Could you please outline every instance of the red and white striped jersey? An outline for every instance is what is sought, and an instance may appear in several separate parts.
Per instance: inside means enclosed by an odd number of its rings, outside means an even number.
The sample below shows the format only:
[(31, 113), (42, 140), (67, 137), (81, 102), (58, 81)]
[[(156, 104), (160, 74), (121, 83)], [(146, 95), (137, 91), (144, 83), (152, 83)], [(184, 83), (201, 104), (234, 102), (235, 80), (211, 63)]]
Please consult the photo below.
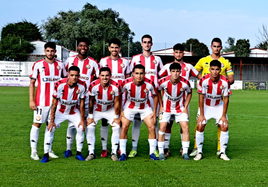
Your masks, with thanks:
[(91, 57), (87, 57), (87, 58), (83, 60), (79, 59), (77, 55), (70, 57), (66, 60), (64, 64), (67, 71), (68, 71), (69, 67), (74, 66), (75, 66), (79, 67), (80, 71), (80, 79), (86, 82), (86, 83), (89, 87), (90, 83), (94, 80), (94, 77), (98, 77), (99, 75), (99, 66), (97, 62), (92, 58)]
[(103, 88), (100, 82), (100, 79), (99, 79), (92, 82), (89, 87), (89, 96), (94, 96), (95, 98), (94, 110), (97, 111), (104, 112), (111, 108), (114, 104), (114, 98), (120, 95), (121, 93), (121, 89), (119, 84), (115, 81), (111, 79), (108, 88), (106, 89)]
[(159, 86), (158, 90), (161, 91), (163, 90), (163, 107), (165, 112), (170, 113), (179, 113), (183, 111), (185, 107), (185, 103), (187, 94), (192, 92), (191, 87), (189, 81), (182, 77), (180, 78), (180, 82), (174, 85), (170, 80), (170, 75), (159, 80)]
[(135, 65), (140, 64), (142, 64), (145, 68), (145, 77), (154, 82), (155, 86), (158, 87), (158, 72), (163, 68), (163, 64), (161, 58), (157, 56), (151, 55), (149, 57), (145, 57), (143, 54), (139, 54), (132, 57), (129, 68), (130, 68), (129, 70), (131, 73)]
[(54, 88), (55, 83), (63, 77), (67, 76), (67, 74), (63, 63), (56, 59), (53, 63), (49, 63), (42, 59), (33, 64), (32, 69), (32, 71), (29, 78), (37, 80), (38, 85), (37, 88), (35, 96), (35, 102), (37, 106), (50, 106), (52, 101), (52, 96)]
[(200, 79), (198, 86), (198, 93), (201, 94), (205, 95), (204, 102), (206, 105), (211, 106), (215, 106), (220, 104), (220, 101), (222, 101), (222, 97), (230, 96), (231, 94), (230, 84), (228, 80), (225, 76), (221, 75), (219, 80), (218, 83), (214, 84), (211, 80), (210, 78), (210, 74), (207, 74)]
[[(179, 65), (181, 65), (181, 72), (180, 76), (184, 78), (189, 81), (190, 80), (190, 76), (197, 77), (199, 72), (190, 64), (188, 63), (183, 62)], [(170, 75), (170, 69), (169, 69), (171, 64), (175, 63), (176, 62), (172, 62), (167, 64), (159, 71), (159, 76), (162, 77), (164, 77)]]
[(129, 63), (127, 59), (120, 57), (120, 58), (116, 60), (113, 60), (108, 56), (101, 59), (99, 65), (100, 63), (100, 68), (105, 67), (109, 67), (111, 70), (112, 77), (111, 78), (115, 81), (121, 85), (123, 81), (126, 77), (126, 75), (131, 73), (129, 69)]
[(57, 110), (64, 114), (75, 114), (78, 109), (76, 107), (77, 103), (78, 105), (78, 100), (83, 99), (84, 99), (87, 93), (86, 83), (83, 81), (79, 80), (75, 87), (70, 87), (67, 82), (69, 78), (66, 78), (56, 82), (54, 90), (53, 95), (54, 98), (58, 99)]
[(157, 92), (153, 82), (146, 78), (145, 79), (143, 84), (139, 86), (137, 86), (134, 82), (134, 78), (132, 77), (129, 78), (123, 81), (122, 86), (122, 92), (123, 94), (126, 90), (127, 95), (126, 104), (125, 102), (124, 108), (137, 109), (143, 109), (147, 107), (151, 107), (150, 102), (148, 98), (150, 92), (155, 96)]

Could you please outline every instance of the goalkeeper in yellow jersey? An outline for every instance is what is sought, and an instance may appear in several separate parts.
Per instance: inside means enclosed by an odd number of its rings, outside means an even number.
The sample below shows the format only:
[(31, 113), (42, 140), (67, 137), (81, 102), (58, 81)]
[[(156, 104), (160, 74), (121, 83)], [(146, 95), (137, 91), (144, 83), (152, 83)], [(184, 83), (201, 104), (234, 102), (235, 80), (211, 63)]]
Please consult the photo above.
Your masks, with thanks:
[[(222, 42), (220, 38), (214, 38), (211, 43), (211, 46), (212, 54), (207, 56), (200, 59), (195, 66), (195, 68), (200, 74), (202, 70), (202, 76), (203, 76), (210, 73), (209, 70), (210, 66), (210, 62), (213, 60), (217, 60), (221, 62), (221, 72), (220, 74), (227, 77), (231, 85), (232, 84), (234, 83), (234, 72), (233, 74), (231, 63), (226, 59), (220, 55), (220, 51), (222, 50)], [(220, 135), (221, 131), (219, 127), (218, 128), (218, 134), (217, 132), (218, 140), (217, 153), (219, 156), (220, 152)], [(194, 148), (192, 151), (190, 155), (191, 156), (196, 156), (197, 152), (196, 140), (195, 143)], [(195, 134), (196, 132), (197, 125), (195, 128)], [(199, 78), (201, 77), (199, 74)]]

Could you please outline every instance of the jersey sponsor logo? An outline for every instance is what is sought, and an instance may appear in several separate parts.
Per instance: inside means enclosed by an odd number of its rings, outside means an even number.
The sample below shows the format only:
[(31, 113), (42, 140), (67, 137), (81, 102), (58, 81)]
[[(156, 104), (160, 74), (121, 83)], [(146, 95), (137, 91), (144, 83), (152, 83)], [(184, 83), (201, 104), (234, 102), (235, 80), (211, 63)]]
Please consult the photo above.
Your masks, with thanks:
[(61, 100), (60, 102), (65, 105), (76, 105), (77, 104), (77, 100), (71, 101), (67, 101)]
[(120, 66), (122, 68), (126, 67), (125, 66), (125, 64), (121, 63)]
[(80, 79), (87, 80), (89, 80), (89, 77), (84, 76), (80, 76)]
[(45, 82), (55, 82), (59, 80), (61, 78), (42, 78), (42, 81)]
[(89, 69), (92, 67), (88, 64), (87, 66), (86, 64), (86, 68)]
[(146, 71), (145, 73), (147, 74), (156, 75), (156, 71)]
[(115, 102), (113, 100), (111, 101), (107, 101), (97, 100), (97, 104), (106, 105), (111, 105)]
[(181, 97), (172, 97), (168, 95), (167, 94), (167, 98), (168, 100), (176, 102), (176, 101), (180, 100)]
[(221, 99), (222, 96), (220, 94), (220, 96), (206, 95), (206, 98), (213, 99)]
[(41, 120), (41, 116), (36, 116), (36, 121), (40, 121)]
[(140, 103), (142, 103), (146, 102), (147, 98), (142, 99), (138, 99), (130, 97), (129, 99), (132, 101)]
[(124, 76), (111, 76), (112, 79), (124, 79)]

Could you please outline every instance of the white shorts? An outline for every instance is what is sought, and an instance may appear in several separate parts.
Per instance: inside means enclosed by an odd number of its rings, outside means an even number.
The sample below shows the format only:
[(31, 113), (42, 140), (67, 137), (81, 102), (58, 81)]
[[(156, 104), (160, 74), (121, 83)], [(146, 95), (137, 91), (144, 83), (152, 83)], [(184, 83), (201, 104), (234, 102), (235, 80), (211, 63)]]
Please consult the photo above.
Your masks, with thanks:
[(163, 122), (170, 122), (170, 120), (171, 116), (175, 116), (176, 123), (178, 123), (184, 121), (188, 122), (189, 120), (189, 118), (187, 114), (185, 113), (175, 113), (177, 114), (172, 113), (168, 113), (163, 111), (163, 113), (162, 111), (159, 117), (159, 121), (160, 123)]
[[(115, 111), (113, 106), (112, 108), (111, 108), (108, 110), (104, 112), (94, 111), (93, 112), (93, 118), (96, 123), (97, 124), (100, 119), (106, 119), (111, 126), (115, 116)], [(118, 125), (120, 125), (119, 123)]]
[(49, 117), (50, 111), (50, 107), (48, 106), (44, 107), (46, 106), (40, 107), (42, 106), (37, 106), (37, 108), (38, 109), (34, 110), (34, 115), (33, 122), (35, 123), (39, 123), (41, 124), (47, 122)]
[[(222, 116), (223, 110), (223, 103), (222, 101), (219, 105), (215, 106), (209, 106), (205, 104), (204, 105), (204, 116), (206, 119), (206, 124), (208, 120), (213, 118), (214, 119), (216, 120), (216, 126), (219, 122), (219, 120)], [(198, 112), (197, 117), (198, 118), (200, 114), (200, 108), (198, 108)], [(227, 114), (226, 117), (228, 120)]]
[(69, 115), (70, 114), (65, 114), (61, 113), (58, 109), (55, 114), (55, 118), (54, 122), (55, 122), (57, 128), (59, 128), (61, 123), (67, 120), (69, 122), (68, 125), (69, 127), (73, 127), (78, 128), (78, 126), (81, 120), (81, 115), (79, 110), (77, 109), (75, 109), (75, 114)]
[[(150, 96), (149, 95), (149, 99), (152, 110), (154, 109), (154, 98)], [(145, 118), (141, 119), (141, 118), (139, 113), (138, 112), (135, 116), (135, 119), (140, 119), (143, 120)], [(156, 117), (158, 117), (160, 105), (158, 103), (157, 110)]]
[(142, 120), (148, 116), (153, 113), (152, 109), (151, 107), (147, 107), (144, 109), (133, 109), (125, 108), (124, 113), (124, 115), (128, 120), (133, 121), (135, 114), (140, 114), (140, 116), (141, 120)]

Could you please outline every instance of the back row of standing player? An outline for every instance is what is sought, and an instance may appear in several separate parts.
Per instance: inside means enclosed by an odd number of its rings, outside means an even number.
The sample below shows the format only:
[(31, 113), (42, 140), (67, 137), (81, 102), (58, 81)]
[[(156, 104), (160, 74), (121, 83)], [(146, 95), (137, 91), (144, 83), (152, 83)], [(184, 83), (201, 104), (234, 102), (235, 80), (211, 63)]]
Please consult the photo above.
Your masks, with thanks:
[[(60, 79), (60, 76), (66, 76), (66, 69), (72, 66), (78, 66), (80, 69), (80, 79), (86, 81), (86, 85), (90, 85), (94, 78), (97, 78), (99, 74), (99, 67), (95, 60), (87, 56), (88, 46), (88, 42), (85, 38), (78, 41), (77, 51), (79, 55), (68, 58), (63, 65), (54, 58), (56, 52), (54, 46), (48, 46), (52, 43), (47, 43), (45, 47), (46, 58), (37, 62), (33, 65), (33, 72), (31, 76), (30, 92), (30, 108), (34, 110), (34, 123), (32, 127), (30, 136), (32, 152), (31, 158), (35, 160), (39, 159), (36, 148), (41, 124), (45, 122), (48, 115), (51, 104), (51, 97), (55, 82)], [(142, 39), (143, 54), (134, 56), (129, 64), (127, 60), (119, 56), (120, 48), (120, 41), (116, 39), (111, 40), (109, 44), (109, 49), (111, 55), (102, 59), (99, 63), (100, 67), (109, 67), (111, 70), (111, 78), (118, 83), (121, 84), (124, 79), (128, 77), (136, 64), (142, 64), (145, 68), (145, 76), (158, 87), (158, 78), (170, 75), (170, 71), (169, 67), (171, 63), (164, 66), (160, 58), (151, 54), (151, 48), (153, 44), (151, 35), (144, 35)], [(233, 83), (233, 75), (230, 63), (220, 56), (221, 44), (220, 38), (214, 38), (211, 44), (212, 54), (200, 60), (196, 66), (196, 69), (183, 61), (184, 50), (182, 45), (178, 44), (174, 46), (174, 62), (181, 63), (181, 76), (188, 81), (191, 75), (200, 79), (201, 75), (197, 73), (203, 69), (203, 76), (208, 72), (210, 61), (217, 59), (221, 62), (221, 72), (224, 76), (227, 71), (227, 76), (230, 82)], [(134, 157), (137, 153), (137, 145), (139, 137), (139, 129), (141, 121), (139, 116), (135, 116), (132, 132), (132, 150), (128, 157)], [(69, 123), (67, 133), (67, 149), (63, 157), (68, 157), (72, 155), (71, 150), (75, 132), (74, 124)], [(186, 126), (181, 121), (182, 130), (182, 134), (186, 134), (182, 138), (183, 154), (185, 159), (189, 159), (187, 154), (189, 145), (189, 135), (187, 135), (188, 127), (188, 118)], [(103, 121), (104, 129), (102, 125), (101, 133), (103, 149), (101, 156), (106, 157), (108, 152), (107, 147), (108, 128), (105, 121)], [(160, 134), (160, 139), (163, 140), (163, 134), (165, 134), (166, 143), (165, 148), (167, 154), (169, 152), (168, 147), (170, 136), (171, 127), (167, 129), (166, 133), (157, 130), (157, 120), (154, 120), (155, 126), (155, 135)], [(152, 160), (156, 155), (154, 153), (154, 148), (157, 143), (151, 139), (155, 139), (149, 132), (149, 142), (151, 148), (150, 153)], [(120, 135), (120, 148), (122, 155), (126, 155), (125, 150), (126, 141), (123, 135)], [(89, 146), (89, 152), (91, 156), (88, 160), (95, 159), (94, 147)], [(160, 154), (160, 158), (163, 159), (163, 144), (160, 140), (158, 144)], [(55, 158), (57, 157), (51, 149), (47, 150), (46, 144), (45, 146), (50, 157)], [(38, 80), (38, 86), (36, 94), (34, 94), (34, 86), (36, 80)], [(154, 106), (153, 94), (150, 98), (150, 105)], [(89, 99), (86, 99), (85, 105), (87, 109)], [(112, 148), (112, 154), (115, 154), (115, 148)], [(92, 130), (91, 133), (87, 138), (92, 138)], [(129, 122), (132, 116), (126, 118)], [(82, 153), (80, 148), (77, 153)], [(203, 153), (200, 149), (198, 153)], [(84, 112), (87, 116), (88, 111)], [(91, 142), (95, 142), (94, 138)], [(184, 95), (185, 99), (188, 96)], [(124, 157), (120, 160), (125, 160)], [(34, 101), (34, 95), (36, 96)]]

